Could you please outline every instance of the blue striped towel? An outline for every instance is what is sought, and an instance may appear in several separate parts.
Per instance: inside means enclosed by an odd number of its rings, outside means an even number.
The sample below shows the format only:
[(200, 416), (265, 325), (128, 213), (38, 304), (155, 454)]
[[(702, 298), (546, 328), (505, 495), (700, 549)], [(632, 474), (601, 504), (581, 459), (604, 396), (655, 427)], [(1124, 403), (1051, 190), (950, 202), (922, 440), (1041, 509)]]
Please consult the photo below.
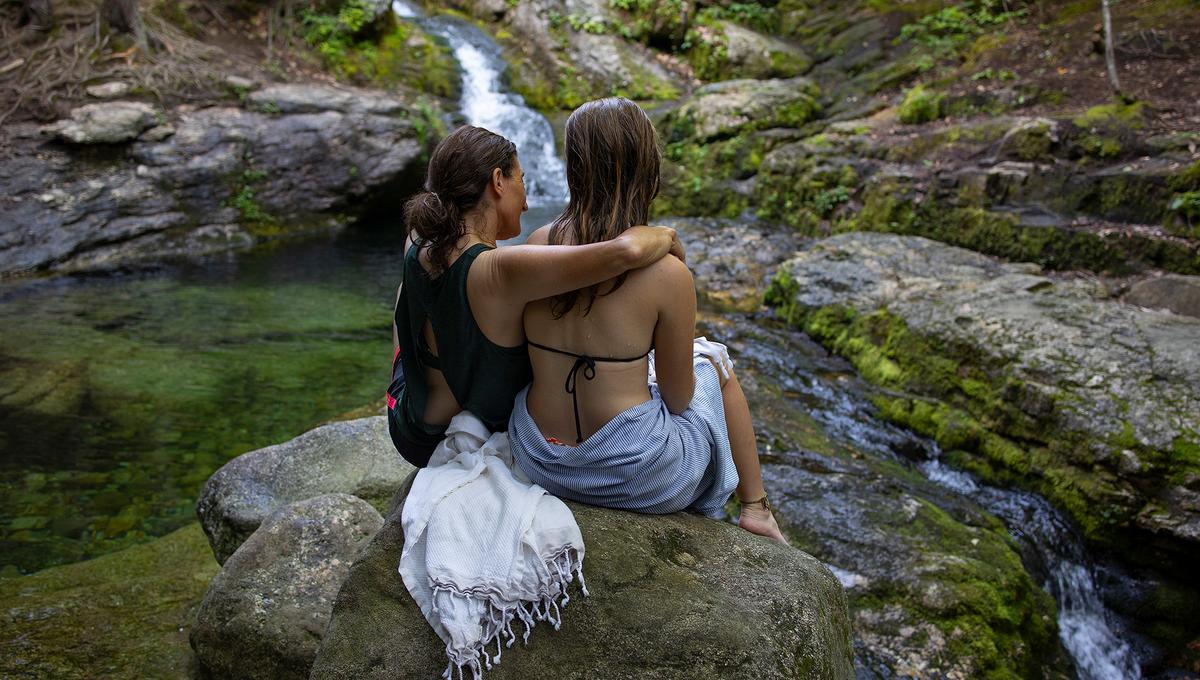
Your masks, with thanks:
[(517, 395), (509, 425), (511, 449), (515, 462), (532, 481), (556, 496), (598, 506), (659, 514), (691, 509), (713, 518), (722, 518), (725, 504), (738, 482), (727, 432), (720, 384), (715, 368), (705, 356), (695, 355), (693, 365), (696, 381), (692, 403), (681, 415), (671, 415), (654, 384), (650, 385), (651, 399), (623, 411), (576, 447), (548, 443), (527, 409), (528, 387)]

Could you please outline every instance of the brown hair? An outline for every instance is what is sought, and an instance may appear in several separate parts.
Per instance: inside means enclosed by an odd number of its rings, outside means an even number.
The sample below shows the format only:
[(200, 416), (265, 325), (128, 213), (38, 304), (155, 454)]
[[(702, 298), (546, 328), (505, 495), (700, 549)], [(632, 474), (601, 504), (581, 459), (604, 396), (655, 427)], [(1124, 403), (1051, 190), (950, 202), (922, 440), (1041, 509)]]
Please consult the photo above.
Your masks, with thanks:
[[(580, 245), (610, 240), (631, 227), (648, 222), (651, 204), (658, 192), (661, 157), (656, 131), (645, 111), (628, 99), (613, 97), (588, 102), (576, 109), (567, 120), (565, 131), (566, 168), (571, 200), (563, 213), (553, 222), (549, 237), (550, 244), (562, 244), (569, 233), (572, 243)], [(584, 314), (589, 312), (597, 296), (597, 287), (593, 286), (554, 297), (552, 308), (556, 318), (560, 318), (577, 304), (581, 293), (587, 298)], [(625, 280), (621, 274), (612, 290), (616, 290)]]
[(490, 181), (494, 169), (499, 168), (506, 178), (511, 176), (516, 156), (516, 147), (511, 141), (485, 129), (468, 125), (457, 128), (439, 143), (431, 156), (423, 191), (408, 201), (403, 209), (407, 233), (428, 249), (428, 257), (434, 274), (439, 274), (449, 266), (449, 255), (466, 232), (464, 216), (479, 203)]

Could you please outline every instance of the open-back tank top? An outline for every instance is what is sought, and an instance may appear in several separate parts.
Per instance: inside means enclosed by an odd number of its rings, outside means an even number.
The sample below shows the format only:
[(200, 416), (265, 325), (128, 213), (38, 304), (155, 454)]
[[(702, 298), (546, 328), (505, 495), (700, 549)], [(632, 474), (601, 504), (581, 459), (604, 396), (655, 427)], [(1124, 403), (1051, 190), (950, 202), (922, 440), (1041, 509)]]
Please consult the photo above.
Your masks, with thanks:
[[(413, 244), (405, 254), (402, 291), (394, 314), (400, 341), (400, 354), (406, 380), (398, 409), (403, 416), (397, 419), (401, 435), (415, 444), (434, 446), (444, 437), (446, 425), (429, 425), (423, 421), (428, 395), (424, 377), (426, 367), (440, 370), (458, 404), (478, 417), (493, 432), (506, 430), (516, 394), (532, 381), (532, 372), (526, 346), (504, 347), (491, 342), (475, 323), (467, 293), (468, 272), (478, 255), (492, 248), (482, 243), (471, 246), (439, 276), (432, 278), (419, 261), (420, 244)], [(435, 357), (427, 345), (422, 332), (428, 318), (440, 353)]]

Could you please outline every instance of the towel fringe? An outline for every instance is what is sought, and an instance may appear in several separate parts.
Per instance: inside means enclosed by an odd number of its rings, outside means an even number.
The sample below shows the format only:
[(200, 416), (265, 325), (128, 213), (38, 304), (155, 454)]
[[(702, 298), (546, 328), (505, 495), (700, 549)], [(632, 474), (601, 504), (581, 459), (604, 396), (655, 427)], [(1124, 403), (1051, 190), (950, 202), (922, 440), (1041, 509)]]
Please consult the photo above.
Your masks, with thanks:
[[(458, 672), (458, 680), (464, 680), (464, 666), (472, 671), (473, 680), (482, 680), (484, 667), (489, 671), (501, 661), (502, 647), (511, 647), (517, 637), (512, 627), (513, 620), (518, 619), (525, 625), (522, 637), (523, 644), (528, 645), (530, 633), (538, 621), (547, 621), (557, 630), (561, 630), (562, 612), (570, 598), (566, 586), (578, 576), (583, 596), (590, 596), (583, 579), (582, 562), (575, 548), (567, 547), (555, 553), (546, 563), (548, 578), (538, 600), (524, 600), (505, 606), (497, 606), (495, 597), (458, 588), (451, 584), (431, 583), (434, 594), (443, 593), (455, 597), (470, 599), (486, 598), (488, 605), (486, 619), (482, 620), (483, 638), (473, 649), (455, 649), (447, 642), (446, 649), (449, 662), (441, 677), (445, 680), (453, 680), (455, 668)], [(488, 653), (487, 648), (494, 640), (498, 649), (493, 656)]]

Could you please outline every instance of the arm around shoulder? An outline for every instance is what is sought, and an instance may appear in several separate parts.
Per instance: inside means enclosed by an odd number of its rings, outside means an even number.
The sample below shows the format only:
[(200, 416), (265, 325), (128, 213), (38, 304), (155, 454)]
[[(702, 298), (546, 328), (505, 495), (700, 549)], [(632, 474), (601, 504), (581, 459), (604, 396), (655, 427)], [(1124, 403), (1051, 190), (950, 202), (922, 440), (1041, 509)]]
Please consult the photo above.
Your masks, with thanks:
[(654, 288), (660, 294), (658, 318), (654, 333), (655, 363), (659, 391), (670, 412), (676, 414), (683, 412), (690, 404), (694, 391), (694, 374), (692, 366), (692, 350), (695, 333), (696, 311), (696, 296), (693, 277), (685, 264), (672, 256), (652, 265), (648, 273), (655, 277)]

